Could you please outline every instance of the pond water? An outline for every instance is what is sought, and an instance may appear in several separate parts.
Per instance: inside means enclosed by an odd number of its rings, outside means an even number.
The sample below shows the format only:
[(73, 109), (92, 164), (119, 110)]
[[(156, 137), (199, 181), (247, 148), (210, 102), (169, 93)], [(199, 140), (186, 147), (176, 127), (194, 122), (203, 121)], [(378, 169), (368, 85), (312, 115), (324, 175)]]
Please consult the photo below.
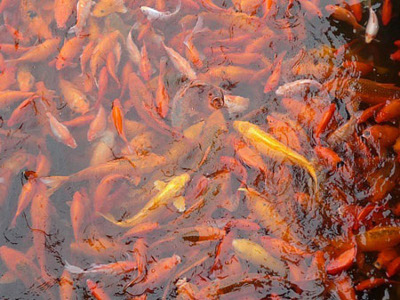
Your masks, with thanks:
[(399, 299), (400, 187), (400, 1), (372, 1), (372, 10), (376, 12), (379, 30), (373, 42), (365, 43), (366, 27), (370, 14), (367, 1), (319, 0), (148, 0), (144, 1), (126, 0), (1, 0), (0, 8), (0, 288), (2, 299)]

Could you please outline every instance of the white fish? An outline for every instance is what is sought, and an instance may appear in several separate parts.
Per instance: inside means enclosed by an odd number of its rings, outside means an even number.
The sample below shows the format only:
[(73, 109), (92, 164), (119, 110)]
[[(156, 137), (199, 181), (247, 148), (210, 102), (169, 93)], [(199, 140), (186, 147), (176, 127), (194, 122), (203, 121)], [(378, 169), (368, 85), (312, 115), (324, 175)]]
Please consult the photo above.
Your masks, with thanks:
[(187, 76), (189, 80), (193, 80), (197, 78), (197, 74), (196, 73), (191, 66), (190, 63), (177, 52), (171, 48), (166, 46), (163, 42), (162, 44), (166, 51), (175, 68), (183, 74)]
[(129, 55), (130, 58), (132, 62), (138, 66), (139, 66), (141, 59), (141, 54), (139, 49), (132, 39), (132, 30), (136, 28), (138, 24), (134, 24), (130, 30), (126, 39), (126, 44)]
[(369, 18), (366, 29), (365, 42), (368, 43), (372, 42), (372, 40), (374, 40), (379, 30), (379, 24), (377, 16), (371, 6), (371, 1), (369, 0)]
[(77, 266), (72, 265), (65, 261), (65, 269), (69, 272), (73, 274), (94, 274), (98, 273), (107, 274), (122, 274), (133, 270), (137, 268), (137, 266), (136, 262), (132, 261), (122, 261), (113, 263), (105, 264), (92, 264), (89, 268), (85, 270)]
[(300, 79), (302, 80), (298, 80), (288, 83), (287, 83), (279, 87), (276, 91), (276, 95), (286, 97), (290, 97), (294, 95), (299, 94), (305, 90), (305, 88), (308, 88), (313, 87), (318, 89), (322, 89), (322, 84), (312, 79)]
[(86, 25), (86, 23), (91, 11), (91, 8), (94, 3), (92, 0), (79, 0), (77, 4), (77, 22), (75, 26), (71, 27), (68, 33), (75, 33), (79, 36), (83, 30), (83, 29)]
[(153, 8), (145, 6), (141, 6), (140, 8), (142, 12), (147, 18), (149, 21), (162, 20), (164, 21), (169, 19), (178, 14), (181, 8), (181, 0), (179, 0), (179, 2), (174, 12), (167, 11), (165, 12), (161, 12)]

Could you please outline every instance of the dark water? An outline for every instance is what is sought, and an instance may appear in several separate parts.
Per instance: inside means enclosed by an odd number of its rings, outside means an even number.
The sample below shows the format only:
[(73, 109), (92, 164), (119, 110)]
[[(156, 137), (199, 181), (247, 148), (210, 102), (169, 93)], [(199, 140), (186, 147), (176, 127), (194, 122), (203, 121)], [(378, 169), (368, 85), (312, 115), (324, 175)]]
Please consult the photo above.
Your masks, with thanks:
[[(276, 66), (278, 56), (285, 51), (279, 85), (308, 77), (322, 83), (341, 77), (358, 79), (360, 75), (352, 70), (342, 68), (344, 60), (364, 62), (374, 67), (370, 73), (361, 77), (379, 82), (399, 84), (400, 63), (391, 61), (389, 57), (396, 49), (392, 42), (400, 39), (399, 2), (394, 2), (393, 18), (388, 26), (381, 27), (376, 41), (366, 46), (363, 32), (354, 33), (350, 26), (329, 17), (323, 7), (337, 2), (321, 0), (319, 5), (324, 17), (311, 16), (296, 0), (288, 13), (284, 1), (277, 1), (277, 9), (264, 20), (261, 6), (253, 17), (216, 12), (208, 12), (198, 0), (199, 9), (192, 8), (183, 0), (182, 11), (169, 21), (156, 20), (145, 30), (148, 23), (138, 8), (142, 5), (153, 7), (161, 1), (125, 1), (128, 13), (114, 13), (102, 18), (89, 17), (89, 34), (83, 45), (92, 40), (98, 43), (102, 38), (95, 38), (95, 28), (104, 33), (119, 30), (125, 39), (132, 25), (139, 24), (132, 34), (134, 42), (141, 47), (144, 40), (154, 72), (145, 87), (155, 99), (160, 59), (167, 56), (158, 38), (183, 56), (185, 52), (183, 41), (193, 28), (199, 15), (203, 17), (205, 30), (195, 34), (194, 43), (201, 53), (202, 67), (193, 67), (203, 84), (182, 97), (182, 105), (173, 105), (173, 97), (190, 81), (177, 71), (170, 59), (167, 63), (164, 81), (171, 100), (168, 113), (163, 122), (181, 133), (191, 125), (205, 121), (203, 129), (189, 142), (170, 132), (160, 131), (158, 123), (147, 116), (147, 122), (130, 98), (141, 97), (139, 84), (131, 81), (132, 92), (127, 91), (120, 99), (124, 112), (126, 136), (138, 153), (129, 154), (124, 141), (118, 135), (111, 116), (113, 99), (120, 97), (121, 89), (109, 74), (107, 91), (102, 102), (107, 114), (107, 130), (103, 138), (88, 142), (86, 137), (89, 125), (68, 126), (79, 147), (72, 149), (56, 140), (49, 127), (45, 112), (46, 108), (62, 122), (81, 116), (69, 108), (59, 85), (60, 78), (70, 81), (89, 99), (90, 109), (86, 115), (96, 115), (98, 88), (94, 83), (92, 90), (85, 90), (87, 75), (81, 76), (79, 54), (73, 61), (78, 64), (58, 71), (50, 62), (56, 57), (62, 42), (54, 53), (38, 62), (16, 63), (16, 69), (26, 67), (37, 82), (43, 81), (47, 88), (56, 91), (49, 107), (35, 102), (14, 126), (6, 125), (13, 111), (22, 101), (1, 108), (0, 156), (1, 196), (0, 245), (27, 253), (34, 247), (29, 259), (39, 268), (31, 210), (29, 205), (20, 216), (14, 229), (10, 225), (15, 214), (23, 185), (27, 184), (26, 171), (36, 171), (38, 155), (44, 155), (51, 166), (49, 171), (39, 177), (71, 175), (93, 165), (94, 155), (99, 155), (101, 163), (131, 156), (135, 164), (149, 166), (150, 171), (124, 171), (112, 170), (112, 174), (124, 174), (115, 180), (101, 208), (96, 207), (96, 190), (108, 173), (93, 172), (87, 177), (69, 181), (57, 189), (47, 188), (50, 217), (45, 222), (48, 227), (45, 233), (45, 268), (52, 281), (46, 285), (40, 272), (36, 274), (23, 265), (21, 275), (34, 285), (25, 284), (14, 271), (12, 282), (0, 284), (0, 293), (4, 299), (60, 299), (60, 280), (66, 262), (87, 269), (93, 264), (103, 264), (131, 260), (135, 253), (134, 246), (139, 238), (144, 238), (147, 249), (147, 272), (152, 273), (157, 261), (179, 255), (181, 262), (152, 286), (140, 284), (124, 289), (136, 271), (120, 275), (89, 274), (71, 275), (73, 283), (73, 299), (88, 299), (92, 297), (85, 281), (89, 278), (95, 282), (113, 299), (126, 299), (146, 293), (149, 299), (184, 297), (177, 291), (176, 282), (184, 278), (202, 291), (200, 298), (245, 299), (306, 299), (338, 299), (330, 285), (336, 284), (336, 275), (317, 276), (304, 282), (286, 277), (280, 280), (256, 277), (275, 274), (235, 254), (229, 239), (248, 239), (260, 244), (261, 237), (274, 235), (257, 217), (240, 188), (249, 187), (272, 199), (276, 210), (300, 239), (303, 249), (312, 254), (303, 258), (300, 267), (311, 273), (316, 251), (323, 251), (325, 259), (332, 258), (341, 236), (347, 243), (352, 225), (340, 212), (350, 205), (366, 206), (369, 202), (369, 187), (364, 179), (372, 175), (367, 168), (363, 171), (358, 160), (364, 153), (356, 150), (352, 140), (335, 148), (347, 164), (338, 172), (319, 167), (321, 207), (316, 208), (310, 176), (305, 169), (268, 157), (262, 156), (268, 173), (243, 162), (235, 146), (242, 138), (232, 127), (234, 121), (248, 121), (258, 125), (292, 148), (296, 145), (292, 135), (294, 130), (299, 144), (298, 153), (315, 162), (314, 147), (318, 144), (312, 132), (328, 106), (333, 102), (336, 106), (337, 126), (345, 123), (352, 115), (344, 99), (333, 98), (314, 91), (307, 91), (307, 96), (295, 98), (315, 109), (315, 123), (299, 113), (303, 106), (287, 105), (273, 92), (263, 93), (264, 84)], [(167, 181), (184, 173), (190, 174), (190, 179), (180, 194), (186, 197), (186, 212), (181, 214), (171, 201), (145, 222), (158, 222), (158, 227), (148, 232), (121, 238), (130, 229), (113, 225), (96, 212), (112, 214), (118, 221), (133, 217), (157, 192), (153, 184), (158, 181)], [(36, 12), (46, 20), (53, 36), (68, 39), (75, 35), (66, 33), (76, 22), (76, 12), (68, 19), (66, 29), (58, 29), (52, 15), (51, 1), (21, 1), (17, 6), (6, 9), (1, 15), (1, 25), (10, 24), (30, 37), (24, 46), (31, 46), (44, 39), (35, 35), (32, 24), (22, 18), (22, 6), (29, 2), (36, 4)], [(387, 208), (380, 217), (356, 231), (355, 235), (377, 225), (400, 224), (390, 209), (400, 200), (398, 175), (393, 188), (378, 201)], [(212, 91), (248, 98), (250, 103), (234, 111), (227, 108), (217, 109), (208, 105), (207, 93), (210, 86)], [(385, 277), (384, 272), (372, 267), (378, 252), (368, 252), (365, 256), (365, 268), (354, 264), (346, 272), (354, 285), (370, 277)], [(397, 285), (385, 285), (375, 289), (357, 293), (358, 299), (397, 299), (400, 295)], [(83, 195), (80, 240), (75, 240), (70, 213), (71, 201), (78, 190)], [(201, 241), (185, 238), (184, 229), (196, 226), (225, 230), (226, 235)], [(121, 59), (116, 74), (122, 83), (124, 66), (131, 62), (134, 73), (140, 74), (139, 68), (130, 61), (124, 40), (121, 44)], [(392, 162), (394, 174), (400, 168), (394, 161), (397, 154), (391, 149), (383, 155), (374, 153), (381, 167)], [(306, 194), (312, 203), (305, 209), (294, 199), (301, 193)], [(275, 130), (270, 121), (275, 119), (298, 124)], [(350, 42), (354, 44), (343, 54), (334, 54), (334, 50)], [(14, 40), (3, 29), (0, 37), (1, 43), (10, 43)], [(11, 164), (15, 169), (7, 168), (18, 153), (28, 162)], [(166, 159), (165, 163), (151, 166), (154, 162), (149, 153)], [(222, 246), (221, 267), (215, 270), (216, 254)], [(215, 0), (215, 4), (221, 8), (232, 7), (232, 2)], [(234, 220), (248, 221), (250, 225), (224, 226)], [(2, 256), (0, 272), (5, 275), (9, 270)], [(20, 54), (8, 54), (1, 50), (5, 60), (18, 58)], [(247, 62), (244, 53), (256, 53), (258, 57)], [(166, 8), (174, 11), (175, 1), (166, 1)], [(362, 24), (366, 24), (369, 14), (364, 6)], [(399, 128), (399, 119), (386, 124)], [(18, 84), (14, 83), (7, 89), (18, 90)], [(142, 40), (138, 40), (139, 31), (145, 32)], [(360, 110), (368, 108), (369, 104), (361, 103)], [(244, 37), (243, 41), (232, 42), (239, 37)], [(373, 7), (380, 12), (378, 1)], [(153, 101), (142, 97), (142, 103)], [(359, 127), (358, 136), (366, 128)], [(98, 150), (103, 140), (104, 150)], [(233, 160), (240, 165), (230, 164)]]

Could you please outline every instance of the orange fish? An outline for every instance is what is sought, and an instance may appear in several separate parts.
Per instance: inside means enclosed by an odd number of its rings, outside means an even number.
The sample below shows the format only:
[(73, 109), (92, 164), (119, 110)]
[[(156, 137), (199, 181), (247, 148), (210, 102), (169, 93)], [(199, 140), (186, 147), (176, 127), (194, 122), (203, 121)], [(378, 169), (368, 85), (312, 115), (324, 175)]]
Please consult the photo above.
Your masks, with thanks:
[(117, 41), (119, 38), (123, 38), (121, 34), (118, 30), (116, 30), (108, 34), (101, 39), (93, 50), (93, 52), (91, 56), (90, 65), (91, 73), (94, 79), (96, 75), (99, 65), (100, 66), (106, 62), (106, 58), (108, 53), (113, 50)]
[(270, 92), (275, 89), (278, 85), (280, 78), (282, 65), (283, 59), (286, 54), (286, 52), (283, 52), (277, 57), (274, 64), (275, 64), (275, 67), (272, 73), (268, 79), (264, 87), (264, 93), (266, 93)]
[(5, 246), (0, 246), (0, 256), (8, 270), (15, 274), (17, 278), (23, 282), (24, 286), (28, 288), (32, 288), (40, 279), (40, 271), (37, 267), (32, 261), (32, 259), (27, 257), (24, 253)]
[(34, 77), (27, 66), (23, 66), (19, 68), (17, 74), (17, 80), (20, 91), (25, 92), (31, 91), (33, 87), (35, 82), (35, 78)]
[(41, 270), (41, 274), (45, 281), (49, 281), (50, 279), (46, 269), (46, 237), (49, 233), (51, 216), (54, 211), (49, 199), (46, 194), (46, 189), (43, 183), (38, 183), (37, 190), (35, 195), (32, 200), (31, 209), (31, 219), (32, 225), (31, 225), (33, 237), (33, 244), (36, 252), (36, 256)]
[[(143, 293), (146, 289), (152, 289), (160, 284), (161, 282), (166, 280), (168, 275), (177, 267), (177, 265), (181, 263), (181, 259), (179, 255), (174, 255), (171, 257), (165, 258), (151, 265), (148, 270), (147, 275), (143, 281), (134, 285), (133, 285), (132, 289), (134, 294), (139, 294)], [(129, 284), (124, 288), (127, 288), (131, 285)]]
[(42, 61), (46, 59), (57, 50), (57, 48), (60, 42), (60, 38), (55, 38), (53, 39), (49, 39), (38, 45), (32, 48), (20, 57), (18, 59), (10, 60), (10, 62), (38, 62)]
[(98, 85), (98, 92), (97, 99), (94, 105), (95, 109), (96, 108), (100, 105), (106, 94), (108, 90), (109, 79), (108, 76), (108, 71), (106, 67), (104, 66), (101, 70), (99, 74)]
[(166, 59), (162, 58), (160, 61), (159, 73), (158, 80), (158, 85), (156, 93), (156, 102), (157, 110), (159, 114), (162, 118), (165, 118), (168, 112), (169, 106), (170, 96), (169, 98), (168, 92), (165, 86), (164, 81), (165, 72), (166, 64)]
[(77, 65), (72, 61), (81, 53), (81, 52), (84, 41), (84, 39), (79, 37), (74, 37), (72, 38), (64, 41), (64, 44), (59, 53), (59, 54), (56, 59), (56, 66), (57, 70), (60, 70), (66, 67), (73, 67)]
[(17, 210), (13, 219), (11, 222), (10, 226), (11, 228), (15, 227), (18, 216), (26, 209), (36, 193), (36, 188), (37, 184), (35, 179), (31, 179), (33, 180), (28, 180), (22, 187), (21, 193), (20, 193), (18, 201), (18, 205)]
[(73, 12), (76, 5), (77, 0), (55, 0), (54, 5), (54, 15), (56, 22), (58, 28), (64, 29), (68, 20)]
[(84, 93), (80, 90), (72, 83), (68, 81), (61, 78), (60, 78), (59, 82), (59, 86), (62, 93), (64, 99), (70, 109), (76, 113), (85, 114), (89, 111), (89, 107), (90, 105), (85, 93)]
[(126, 13), (127, 9), (124, 4), (124, 0), (99, 0), (95, 5), (92, 12), (93, 16), (98, 17), (104, 17), (113, 13)]
[(91, 40), (84, 48), (80, 57), (81, 72), (81, 76), (83, 76), (86, 72), (86, 66), (90, 59), (94, 50), (95, 46), (95, 41), (93, 40)]
[(88, 200), (87, 197), (78, 191), (74, 194), (70, 209), (70, 212), (71, 222), (73, 230), (75, 241), (79, 241), (81, 232), (81, 227), (84, 221), (85, 213), (85, 205)]
[(392, 2), (391, 0), (384, 0), (382, 10), (382, 22), (384, 26), (388, 25), (392, 17), (392, 11), (393, 7)]
[(361, 0), (349, 0), (348, 3), (349, 1), (350, 8), (357, 21), (360, 22), (362, 18), (362, 10)]
[(149, 81), (153, 72), (152, 68), (148, 55), (145, 43), (143, 41), (143, 45), (141, 51), (141, 58), (139, 66), (140, 73), (143, 78), (145, 81)]
[(124, 121), (124, 117), (122, 111), (122, 106), (119, 99), (115, 99), (112, 104), (112, 118), (115, 128), (116, 129), (118, 134), (126, 144), (128, 146), (128, 150), (132, 153), (132, 149), (126, 137), (123, 127)]
[(73, 279), (68, 271), (64, 270), (64, 271), (61, 276), (59, 281), (60, 299), (63, 300), (70, 300), (74, 298), (74, 284)]
[(111, 300), (111, 297), (108, 296), (103, 289), (98, 286), (98, 284), (89, 279), (86, 282), (87, 285), (92, 295), (98, 300)]
[[(118, 50), (113, 52), (109, 52), (108, 56), (107, 57), (107, 61), (106, 65), (108, 72), (117, 84), (119, 89), (120, 85), (120, 82), (118, 77), (116, 73), (119, 65), (121, 54), (121, 47), (119, 43), (118, 43), (116, 47), (116, 49), (120, 49)], [(116, 54), (114, 53), (117, 52)]]

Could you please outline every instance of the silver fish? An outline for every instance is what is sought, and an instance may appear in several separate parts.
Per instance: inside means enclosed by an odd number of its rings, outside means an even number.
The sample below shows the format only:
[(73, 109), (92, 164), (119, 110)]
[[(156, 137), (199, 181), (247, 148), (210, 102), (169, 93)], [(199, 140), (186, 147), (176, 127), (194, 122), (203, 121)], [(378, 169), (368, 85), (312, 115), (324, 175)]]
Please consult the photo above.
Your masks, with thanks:
[(161, 12), (153, 8), (145, 6), (141, 6), (140, 9), (145, 16), (146, 16), (149, 21), (163, 20), (164, 21), (169, 19), (178, 14), (181, 8), (181, 0), (179, 0), (179, 2), (174, 12), (167, 11), (165, 12)]
[(377, 16), (371, 6), (371, 1), (369, 0), (369, 18), (366, 29), (365, 42), (368, 43), (372, 42), (372, 40), (374, 40), (379, 30), (379, 24)]
[(317, 89), (320, 90), (322, 89), (322, 84), (312, 79), (300, 79), (302, 80), (298, 80), (288, 83), (287, 83), (279, 87), (275, 92), (277, 96), (290, 97), (297, 94), (301, 94), (304, 90), (309, 88), (312, 87)]

